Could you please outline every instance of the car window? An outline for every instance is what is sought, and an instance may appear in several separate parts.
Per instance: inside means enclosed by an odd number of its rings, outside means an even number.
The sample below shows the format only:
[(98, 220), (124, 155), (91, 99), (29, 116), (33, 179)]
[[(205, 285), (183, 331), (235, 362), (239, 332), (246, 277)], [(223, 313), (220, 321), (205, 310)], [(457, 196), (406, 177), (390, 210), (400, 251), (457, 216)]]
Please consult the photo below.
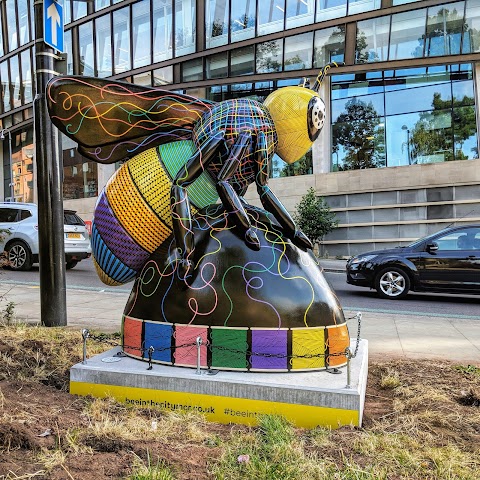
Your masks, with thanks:
[(20, 213), (20, 220), (24, 220), (30, 217), (32, 217), (32, 213), (28, 210), (21, 210)]
[(464, 228), (466, 229), (457, 230), (434, 239), (438, 246), (438, 251), (450, 251), (469, 250), (480, 249), (480, 228)]
[(0, 211), (0, 222), (8, 223), (12, 223), (18, 221), (18, 215), (19, 211), (18, 209), (6, 208), (1, 208)]
[(64, 212), (64, 224), (67, 225), (74, 225), (81, 226), (85, 225), (82, 219), (77, 215), (73, 212)]

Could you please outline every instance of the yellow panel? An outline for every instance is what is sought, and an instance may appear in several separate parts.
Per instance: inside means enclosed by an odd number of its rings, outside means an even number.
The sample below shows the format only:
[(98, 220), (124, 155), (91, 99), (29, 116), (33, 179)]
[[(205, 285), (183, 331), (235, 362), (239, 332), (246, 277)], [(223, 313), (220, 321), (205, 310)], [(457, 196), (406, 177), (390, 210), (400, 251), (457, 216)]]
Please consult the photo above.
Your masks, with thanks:
[(327, 426), (333, 428), (338, 428), (343, 425), (359, 425), (359, 412), (355, 410), (314, 406), (220, 396), (129, 387), (78, 382), (70, 382), (70, 394), (89, 395), (102, 398), (113, 397), (120, 401), (141, 407), (158, 407), (173, 411), (194, 411), (204, 414), (208, 420), (221, 423), (236, 423), (252, 425), (256, 425), (258, 415), (267, 414), (277, 414), (285, 417), (298, 427), (307, 428), (314, 428), (318, 426)]
[(325, 328), (320, 328), (310, 327), (312, 328), (298, 329), (292, 329), (292, 353), (293, 357), (298, 356), (318, 355), (318, 357), (310, 358), (292, 358), (292, 369), (302, 369), (325, 368), (325, 358), (324, 356), (326, 348), (325, 343)]
[[(151, 253), (157, 249), (171, 234), (172, 230), (164, 223), (160, 219), (148, 205), (141, 195), (128, 170), (128, 162), (121, 166), (121, 167), (107, 185), (106, 192), (109, 203), (117, 218), (125, 229), (138, 244), (147, 251)], [(165, 188), (170, 192), (170, 186), (166, 184)]]
[[(327, 341), (330, 355), (335, 354), (339, 354), (343, 353), (350, 344), (349, 334), (348, 329), (346, 324), (342, 324), (334, 327), (327, 327), (328, 333), (327, 332), (328, 337)], [(346, 359), (345, 355), (337, 355), (335, 356), (329, 356), (329, 366), (339, 366), (345, 363)]]
[(157, 149), (152, 148), (132, 158), (128, 163), (128, 168), (132, 178), (142, 196), (148, 204), (169, 227), (172, 227), (170, 203), (171, 182), (164, 169), (162, 168), (158, 154)]
[(118, 286), (123, 285), (123, 283), (117, 282), (115, 281), (103, 271), (96, 261), (94, 257), (92, 255), (92, 258), (97, 274), (102, 282), (107, 285), (112, 286)]

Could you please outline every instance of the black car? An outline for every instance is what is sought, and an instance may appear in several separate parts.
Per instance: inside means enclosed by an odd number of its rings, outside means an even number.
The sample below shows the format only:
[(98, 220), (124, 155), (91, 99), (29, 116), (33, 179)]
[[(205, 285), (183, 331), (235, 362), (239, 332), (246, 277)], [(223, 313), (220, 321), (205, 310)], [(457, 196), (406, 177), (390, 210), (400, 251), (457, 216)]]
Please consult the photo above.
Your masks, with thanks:
[(480, 225), (466, 225), (445, 229), (416, 241), (405, 247), (368, 252), (352, 257), (347, 263), (347, 283), (358, 286), (374, 288), (381, 297), (389, 299), (400, 299), (405, 297), (410, 290), (415, 291), (474, 294), (480, 294)]

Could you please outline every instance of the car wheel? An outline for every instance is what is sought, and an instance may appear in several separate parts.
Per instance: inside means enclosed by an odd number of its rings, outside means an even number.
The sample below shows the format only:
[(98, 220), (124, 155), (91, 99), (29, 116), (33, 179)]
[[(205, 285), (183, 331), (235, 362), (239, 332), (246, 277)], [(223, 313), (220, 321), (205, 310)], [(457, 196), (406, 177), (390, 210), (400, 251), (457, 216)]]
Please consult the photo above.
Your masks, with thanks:
[(408, 274), (403, 270), (397, 267), (392, 267), (381, 270), (377, 275), (375, 281), (375, 287), (378, 293), (382, 298), (391, 299), (402, 299), (407, 295), (410, 289), (410, 280)]
[(32, 255), (28, 246), (24, 242), (20, 241), (13, 241), (7, 248), (7, 255), (9, 267), (13, 270), (22, 271), (30, 270), (32, 266)]
[(66, 264), (66, 269), (71, 269), (75, 267), (77, 265), (78, 261), (73, 260), (71, 261), (67, 261)]

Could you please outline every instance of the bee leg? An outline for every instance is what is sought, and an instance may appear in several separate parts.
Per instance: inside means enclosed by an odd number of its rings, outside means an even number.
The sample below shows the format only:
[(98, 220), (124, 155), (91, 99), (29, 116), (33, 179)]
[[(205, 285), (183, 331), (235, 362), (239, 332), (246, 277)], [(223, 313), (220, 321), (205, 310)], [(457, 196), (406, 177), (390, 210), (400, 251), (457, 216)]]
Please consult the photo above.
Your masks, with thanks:
[(257, 170), (256, 175), (256, 179), (257, 191), (260, 197), (261, 203), (266, 210), (274, 215), (282, 227), (286, 230), (287, 234), (292, 240), (294, 244), (303, 249), (313, 249), (313, 245), (306, 235), (302, 231), (298, 229), (293, 219), (280, 201), (268, 186), (268, 175), (270, 160), (261, 153), (266, 151), (266, 142), (262, 132), (257, 135), (257, 160), (255, 164)]
[(171, 200), (172, 220), (173, 230), (177, 252), (177, 270), (178, 280), (188, 286), (187, 281), (187, 276), (190, 281), (193, 279), (193, 269), (194, 265), (192, 261), (194, 249), (194, 234), (192, 228), (192, 224), (190, 204), (186, 187), (195, 181), (201, 174), (204, 170), (205, 166), (210, 162), (220, 147), (223, 147), (223, 131), (219, 134), (210, 138), (195, 154), (190, 157), (184, 166), (180, 169), (172, 183), (171, 192)]
[(216, 187), (221, 200), (226, 209), (235, 216), (236, 225), (244, 231), (246, 245), (255, 250), (260, 250), (260, 242), (256, 233), (253, 229), (249, 220), (242, 201), (228, 181), (241, 167), (241, 162), (246, 152), (249, 150), (252, 143), (252, 135), (249, 133), (240, 133), (231, 149), (228, 157), (218, 175)]

